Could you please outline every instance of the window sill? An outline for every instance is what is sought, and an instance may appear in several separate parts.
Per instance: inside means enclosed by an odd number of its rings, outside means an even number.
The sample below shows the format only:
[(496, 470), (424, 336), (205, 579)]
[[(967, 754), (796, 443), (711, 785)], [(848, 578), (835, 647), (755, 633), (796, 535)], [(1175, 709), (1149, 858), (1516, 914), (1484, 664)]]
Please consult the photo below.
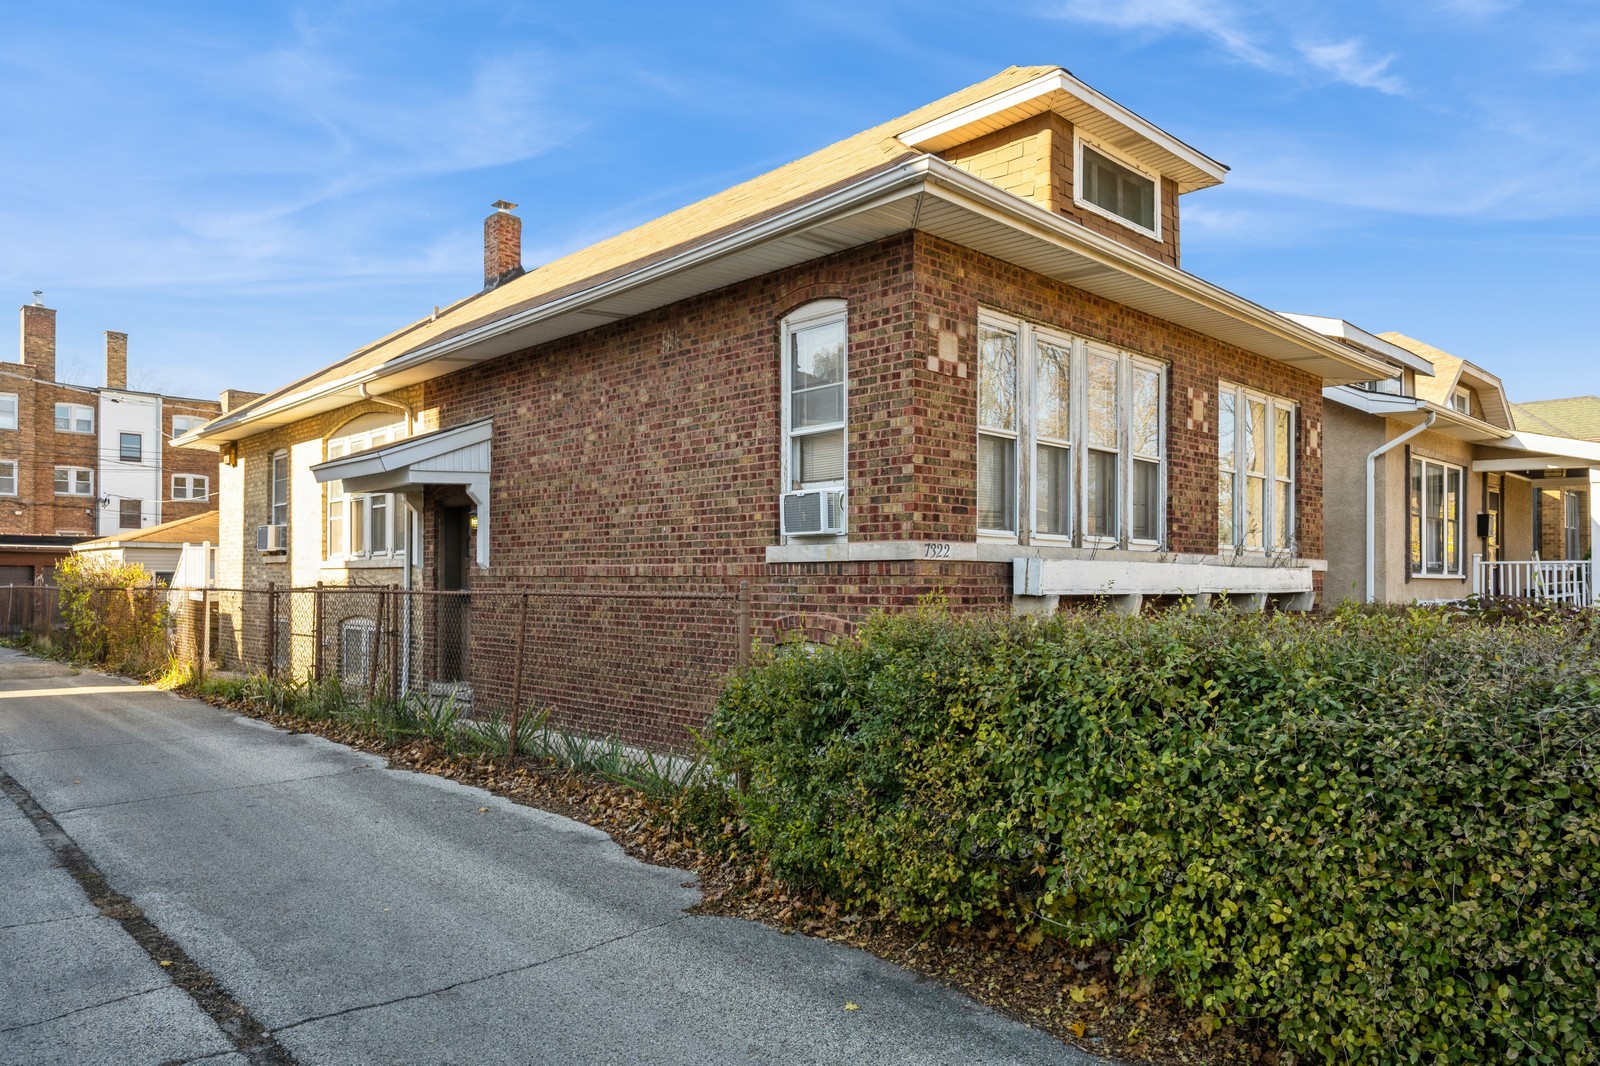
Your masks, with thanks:
[(1275, 568), (1298, 567), (1325, 572), (1326, 560), (1294, 557), (1250, 555), (1235, 557), (1231, 553), (1195, 554), (1163, 553), (1156, 549), (1101, 547), (1077, 547), (1049, 544), (1018, 545), (1015, 541), (981, 540), (975, 541), (935, 540), (887, 541), (859, 541), (831, 544), (770, 544), (765, 551), (766, 564), (919, 561), (954, 562), (1011, 562), (1020, 557), (1060, 560), (1128, 561), (1160, 565), (1164, 563), (1199, 563), (1247, 568)]
[(1459, 582), (1467, 580), (1467, 574), (1416, 574), (1414, 573), (1410, 575), (1410, 580), (1443, 581), (1450, 581)]
[(339, 558), (322, 560), (319, 569), (326, 570), (394, 569), (404, 569), (405, 561), (403, 556), (392, 557), (343, 559)]
[(1075, 206), (1119, 225), (1138, 235), (1144, 236), (1158, 242), (1163, 241), (1159, 229), (1154, 230), (1148, 229), (1138, 223), (1126, 218), (1089, 201), (1075, 196), (1073, 202)]

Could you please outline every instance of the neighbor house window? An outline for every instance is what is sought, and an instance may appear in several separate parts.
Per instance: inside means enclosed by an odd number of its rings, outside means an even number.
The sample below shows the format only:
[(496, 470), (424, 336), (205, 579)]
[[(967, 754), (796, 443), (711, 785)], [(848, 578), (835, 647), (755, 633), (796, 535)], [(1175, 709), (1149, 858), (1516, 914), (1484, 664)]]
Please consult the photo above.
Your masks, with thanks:
[(1410, 471), (1409, 502), (1412, 575), (1422, 577), (1461, 576), (1463, 572), (1461, 535), (1461, 523), (1464, 505), (1464, 473), (1461, 467), (1421, 458), (1412, 458)]
[(142, 462), (142, 435), (138, 433), (122, 432), (119, 436), (119, 455), (122, 462), (137, 463)]
[(1449, 401), (1449, 408), (1468, 415), (1472, 414), (1471, 392), (1466, 387), (1458, 387), (1452, 394)]
[(172, 419), (172, 437), (176, 438), (184, 435), (204, 425), (207, 419), (200, 417), (180, 415), (175, 415)]
[(269, 477), (270, 507), (270, 524), (277, 526), (287, 525), (289, 521), (289, 456), (287, 451), (280, 451), (271, 455)]
[(119, 529), (140, 529), (142, 524), (142, 500), (124, 499), (119, 502)]
[(13, 393), (0, 393), (0, 430), (14, 430), (18, 428), (18, 395)]
[(341, 680), (352, 683), (365, 683), (371, 675), (375, 645), (376, 628), (372, 620), (363, 618), (351, 618), (341, 623), (338, 657), (338, 669)]
[(1295, 460), (1295, 405), (1289, 401), (1237, 386), (1224, 385), (1219, 392), (1218, 438), (1218, 540), (1221, 547), (1257, 551), (1292, 552), (1294, 540)]
[(54, 409), (54, 423), (56, 431), (90, 433), (94, 433), (94, 409), (88, 406), (64, 403), (57, 403)]
[(1078, 144), (1075, 197), (1078, 203), (1098, 213), (1109, 216), (1159, 238), (1158, 181), (1154, 176), (1144, 173), (1081, 140)]
[(204, 501), (209, 499), (209, 477), (204, 475), (180, 475), (173, 475), (171, 496), (174, 501)]
[(977, 526), (982, 535), (1105, 546), (1156, 547), (1164, 537), (1164, 366), (1139, 356), (1017, 320), (986, 313), (979, 321), (978, 386)]
[[(328, 484), (325, 524), (326, 559), (384, 557), (404, 549), (404, 509), (392, 493), (346, 493), (340, 481)], [(391, 422), (387, 415), (368, 415), (353, 421), (327, 442), (327, 459), (332, 460), (405, 438), (405, 422)]]
[(18, 494), (17, 481), (17, 462), (13, 460), (0, 460), (0, 496), (14, 496)]
[(93, 471), (87, 468), (59, 466), (54, 468), (54, 491), (56, 495), (89, 496), (93, 495)]

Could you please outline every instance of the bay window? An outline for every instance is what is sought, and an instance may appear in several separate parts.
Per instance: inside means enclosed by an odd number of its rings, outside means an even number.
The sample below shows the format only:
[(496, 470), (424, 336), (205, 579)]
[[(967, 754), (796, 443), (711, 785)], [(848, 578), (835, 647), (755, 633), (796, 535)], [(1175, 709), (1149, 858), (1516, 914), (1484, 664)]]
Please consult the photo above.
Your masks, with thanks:
[(1465, 498), (1463, 468), (1421, 457), (1413, 457), (1410, 464), (1409, 505), (1410, 518), (1411, 572), (1414, 577), (1461, 577), (1464, 572), (1460, 531)]
[(1164, 366), (1141, 356), (999, 315), (985, 314), (978, 325), (978, 530), (981, 535), (1012, 537), (1024, 542), (1155, 548), (1164, 540), (1165, 491)]
[(1294, 454), (1296, 408), (1293, 402), (1225, 383), (1219, 391), (1218, 438), (1218, 546), (1237, 550), (1282, 553), (1294, 551), (1294, 508), (1296, 472)]

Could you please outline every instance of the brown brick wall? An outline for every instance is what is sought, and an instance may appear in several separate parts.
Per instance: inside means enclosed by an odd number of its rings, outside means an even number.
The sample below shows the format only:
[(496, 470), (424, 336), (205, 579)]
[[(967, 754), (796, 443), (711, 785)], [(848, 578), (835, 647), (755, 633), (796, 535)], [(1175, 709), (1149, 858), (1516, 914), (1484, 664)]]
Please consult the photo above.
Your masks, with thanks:
[(33, 367), (0, 362), (0, 391), (18, 395), (18, 429), (0, 431), (0, 458), (18, 462), (18, 496), (0, 498), (0, 533), (34, 534), (77, 533), (92, 535), (95, 531), (95, 497), (56, 497), (54, 490), (54, 469), (57, 465), (87, 467), (96, 471), (95, 490), (99, 490), (98, 435), (56, 431), (54, 424), (54, 406), (59, 402), (98, 408), (95, 394), (43, 380), (33, 380)]
[[(182, 398), (164, 398), (162, 406), (162, 466), (163, 522), (191, 517), (218, 508), (219, 458), (215, 449), (176, 448), (171, 445), (174, 416), (191, 416), (211, 420), (221, 413), (220, 403)], [(172, 498), (172, 480), (174, 474), (201, 475), (209, 478), (211, 497), (205, 501), (177, 501)]]

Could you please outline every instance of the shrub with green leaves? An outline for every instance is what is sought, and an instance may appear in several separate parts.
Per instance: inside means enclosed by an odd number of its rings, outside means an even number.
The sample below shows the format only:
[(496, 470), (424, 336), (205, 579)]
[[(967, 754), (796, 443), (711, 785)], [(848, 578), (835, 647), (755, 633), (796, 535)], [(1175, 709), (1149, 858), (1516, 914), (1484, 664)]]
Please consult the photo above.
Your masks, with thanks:
[(167, 618), (166, 599), (149, 572), (137, 563), (124, 563), (100, 554), (72, 554), (56, 565), (55, 574), (60, 593), (63, 619), (67, 626), (69, 652), (74, 658), (119, 669), (132, 674), (148, 674), (166, 667), (167, 659), (164, 631)]
[(1600, 1059), (1600, 804), (1600, 624), (1588, 616), (1499, 624), (1436, 610), (1341, 613), (1330, 619), (1173, 611), (1156, 617), (1070, 616), (1042, 622), (921, 611), (872, 618), (856, 640), (817, 650), (776, 649), (730, 681), (708, 735), (716, 768), (748, 783), (741, 803), (751, 842), (784, 878), (922, 925), (996, 917), (1038, 926), (1074, 944), (1113, 946), (1121, 973), (1167, 983), (1184, 1003), (1220, 1021), (1258, 1020), (1306, 1060), (1585, 1063)]

